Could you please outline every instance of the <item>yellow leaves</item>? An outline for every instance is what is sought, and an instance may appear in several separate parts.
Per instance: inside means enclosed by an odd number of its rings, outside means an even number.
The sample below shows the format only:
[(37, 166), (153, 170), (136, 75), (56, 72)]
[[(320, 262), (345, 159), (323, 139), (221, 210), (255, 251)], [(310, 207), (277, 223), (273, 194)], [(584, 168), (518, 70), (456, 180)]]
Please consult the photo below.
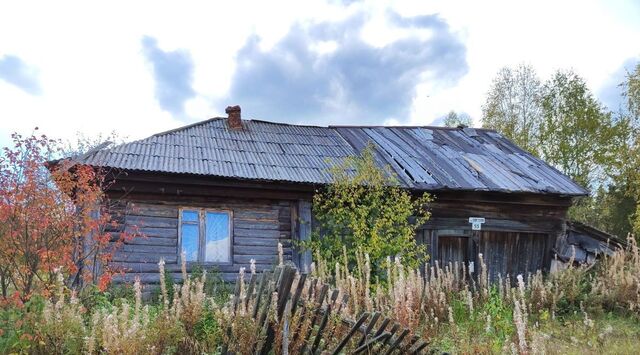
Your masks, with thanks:
[[(380, 270), (386, 256), (402, 255), (405, 265), (417, 266), (424, 257), (426, 247), (417, 245), (415, 238), (415, 229), (430, 217), (425, 206), (432, 200), (428, 194), (414, 199), (409, 193), (398, 186), (395, 177), (388, 166), (380, 170), (376, 164), (372, 147), (368, 146), (359, 157), (350, 157), (331, 169), (334, 182), (323, 190), (316, 193), (313, 200), (313, 209), (319, 225), (313, 236), (313, 241), (307, 244), (321, 254), (332, 264), (341, 257), (343, 246), (347, 250), (349, 263), (355, 263), (355, 250), (361, 249), (370, 255), (373, 271)], [(412, 216), (416, 217), (413, 223), (408, 218)]]

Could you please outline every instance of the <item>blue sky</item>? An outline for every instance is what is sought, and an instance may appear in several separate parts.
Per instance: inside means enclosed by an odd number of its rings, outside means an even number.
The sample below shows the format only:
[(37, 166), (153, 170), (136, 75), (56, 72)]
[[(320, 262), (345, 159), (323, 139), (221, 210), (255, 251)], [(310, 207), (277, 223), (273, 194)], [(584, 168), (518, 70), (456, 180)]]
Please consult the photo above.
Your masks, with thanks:
[(469, 113), (478, 125), (483, 101), (492, 78), (499, 68), (524, 62), (533, 65), (543, 79), (557, 69), (572, 69), (585, 78), (595, 94), (614, 110), (620, 105), (619, 87), (626, 70), (640, 60), (640, 2), (636, 1), (492, 1), (307, 1), (234, 2), (227, 4), (188, 1), (172, 3), (158, 1), (118, 2), (96, 5), (85, 2), (16, 2), (0, 4), (0, 146), (7, 145), (11, 132), (30, 133), (35, 126), (52, 137), (72, 140), (80, 132), (87, 136), (116, 131), (121, 135), (133, 139), (223, 114), (226, 105), (241, 104), (244, 117), (294, 123), (325, 124), (431, 124), (451, 110)]

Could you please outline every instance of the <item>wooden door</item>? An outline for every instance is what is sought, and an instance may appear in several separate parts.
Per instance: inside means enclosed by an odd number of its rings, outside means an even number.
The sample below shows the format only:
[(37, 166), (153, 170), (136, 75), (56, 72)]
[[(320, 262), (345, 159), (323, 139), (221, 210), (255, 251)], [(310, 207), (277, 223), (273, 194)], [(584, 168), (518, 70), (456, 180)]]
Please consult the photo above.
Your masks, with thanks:
[(460, 265), (463, 263), (468, 263), (471, 259), (469, 253), (469, 245), (470, 238), (465, 236), (450, 236), (444, 235), (438, 237), (438, 263), (443, 267), (449, 263), (453, 264), (456, 262)]
[(529, 273), (533, 274), (538, 270), (545, 270), (548, 266), (551, 243), (549, 235), (541, 233), (509, 232), (481, 231), (479, 241), (479, 253), (483, 253), (483, 258), (488, 270), (490, 279), (495, 280), (500, 273), (504, 279), (508, 273), (512, 281), (515, 281), (518, 274), (522, 275), (526, 278)]

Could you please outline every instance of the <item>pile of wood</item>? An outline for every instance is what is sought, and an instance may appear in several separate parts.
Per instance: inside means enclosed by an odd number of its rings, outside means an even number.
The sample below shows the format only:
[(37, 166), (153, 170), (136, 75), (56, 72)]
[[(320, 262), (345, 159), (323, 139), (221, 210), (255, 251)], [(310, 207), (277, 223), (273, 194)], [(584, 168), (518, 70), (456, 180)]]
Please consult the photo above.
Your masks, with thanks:
[[(428, 343), (413, 334), (412, 330), (402, 327), (392, 319), (384, 316), (377, 312), (360, 314), (357, 319), (350, 319), (342, 314), (348, 300), (346, 296), (340, 297), (338, 290), (333, 289), (327, 284), (305, 274), (298, 275), (295, 266), (282, 265), (275, 268), (273, 272), (265, 271), (261, 274), (252, 274), (248, 284), (238, 280), (232, 302), (233, 312), (237, 312), (241, 306), (249, 313), (257, 323), (257, 331), (263, 330), (266, 334), (254, 346), (254, 354), (267, 354), (272, 353), (291, 354), (390, 354), (394, 353), (411, 354), (419, 354), (424, 352)], [(222, 350), (222, 354), (231, 354), (227, 343)], [(277, 301), (273, 302), (273, 293), (277, 291)], [(226, 334), (231, 335), (230, 324)]]

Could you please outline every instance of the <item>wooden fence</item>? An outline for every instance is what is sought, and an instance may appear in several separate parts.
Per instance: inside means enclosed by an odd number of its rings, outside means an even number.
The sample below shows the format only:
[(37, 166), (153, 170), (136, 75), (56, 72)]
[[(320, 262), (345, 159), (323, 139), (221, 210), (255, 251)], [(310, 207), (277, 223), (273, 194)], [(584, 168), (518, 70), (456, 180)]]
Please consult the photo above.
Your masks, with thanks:
[[(248, 284), (237, 281), (232, 304), (234, 314), (241, 307), (252, 316), (257, 323), (257, 331), (263, 330), (265, 334), (254, 346), (254, 354), (280, 353), (285, 354), (390, 354), (394, 353), (411, 354), (420, 354), (427, 350), (427, 342), (412, 334), (411, 330), (401, 326), (392, 319), (384, 316), (377, 312), (360, 314), (357, 319), (350, 319), (342, 314), (348, 300), (347, 296), (339, 297), (339, 291), (330, 289), (329, 285), (302, 273), (296, 280), (296, 268), (288, 265), (277, 266), (274, 271), (264, 271), (261, 275), (252, 274)], [(230, 344), (224, 344), (222, 354), (233, 354), (228, 349)], [(277, 301), (273, 302), (272, 295), (277, 291)], [(231, 325), (226, 333), (231, 338)]]

